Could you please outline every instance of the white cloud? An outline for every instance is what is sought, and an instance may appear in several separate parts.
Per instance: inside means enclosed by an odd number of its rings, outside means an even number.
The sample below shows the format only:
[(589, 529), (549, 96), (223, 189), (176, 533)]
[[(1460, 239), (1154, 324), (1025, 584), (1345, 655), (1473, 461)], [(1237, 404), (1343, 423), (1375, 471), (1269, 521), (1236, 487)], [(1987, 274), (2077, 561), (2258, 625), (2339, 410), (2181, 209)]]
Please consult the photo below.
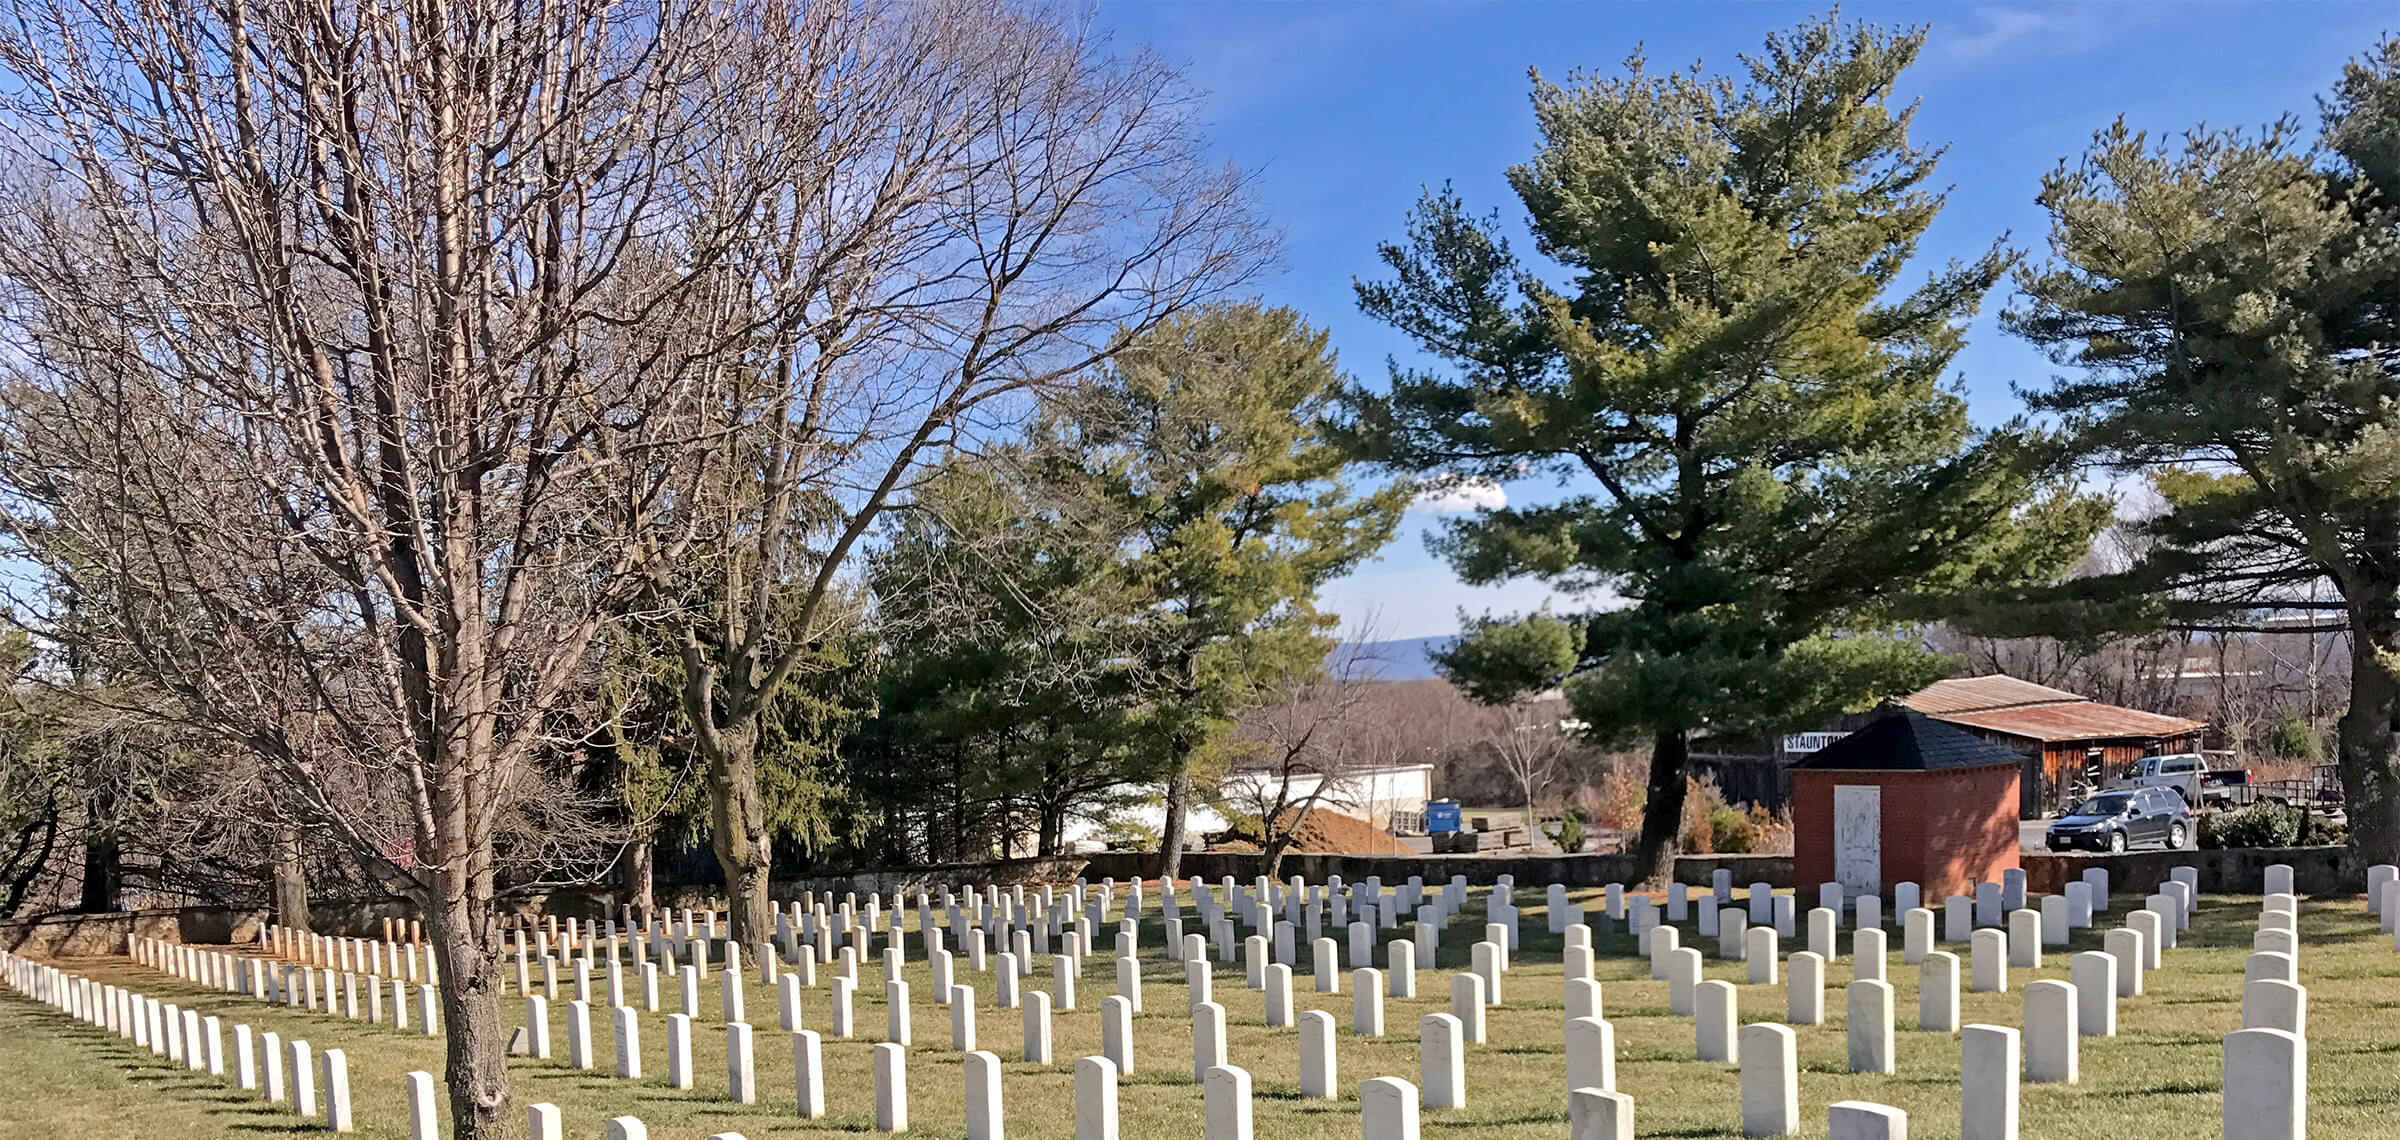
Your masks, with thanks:
[(1493, 481), (1476, 479), (1457, 482), (1434, 484), (1421, 491), (1411, 505), (1412, 511), (1430, 514), (1455, 514), (1507, 506), (1507, 494), (1503, 487)]
[(2030, 7), (1980, 6), (1966, 10), (1970, 22), (1954, 31), (1937, 26), (1931, 38), (1934, 48), (1952, 59), (1971, 62), (2004, 57), (2012, 58), (2069, 56), (2096, 50), (2122, 35), (2128, 27), (2148, 17), (2143, 5), (2063, 3)]

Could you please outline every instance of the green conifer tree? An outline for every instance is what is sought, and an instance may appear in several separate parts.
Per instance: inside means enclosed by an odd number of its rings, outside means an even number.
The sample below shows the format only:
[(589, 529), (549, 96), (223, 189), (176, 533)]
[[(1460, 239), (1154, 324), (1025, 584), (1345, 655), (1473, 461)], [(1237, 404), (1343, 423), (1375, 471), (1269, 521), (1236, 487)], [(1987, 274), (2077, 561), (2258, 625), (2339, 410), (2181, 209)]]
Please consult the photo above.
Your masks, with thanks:
[[(1564, 687), (1576, 717), (1601, 742), (1648, 739), (1652, 755), (1639, 851), (1653, 877), (1667, 873), (1683, 808), (1689, 741), (1697, 733), (1743, 736), (1797, 726), (1939, 677), (1944, 663), (1912, 639), (1877, 634), (1931, 611), (1939, 596), (2058, 572), (2082, 554), (2107, 511), (2049, 479), (2049, 442), (2019, 425), (1979, 434), (1946, 376), (1971, 313), (2010, 263), (2002, 248), (1911, 281), (1908, 264), (1944, 199), (1930, 184), (1939, 150), (1910, 140), (1913, 108), (1891, 104), (1893, 86), (1921, 48), (1922, 34), (1840, 25), (1828, 17), (1771, 37), (1738, 77), (1652, 72), (1637, 55), (1622, 76), (1534, 80), (1540, 150), (1508, 173), (1545, 266), (1521, 262), (1492, 219), (1473, 216), (1449, 190), (1427, 195), (1409, 218), (1407, 241), (1382, 250), (1391, 278), (1358, 286), (1363, 309), (1415, 338), (1441, 368), (1395, 372), (1388, 393), (1358, 393), (1353, 431), (1364, 456), (1442, 481), (1556, 479), (1565, 493), (1550, 503), (1483, 510), (1445, 526), (1434, 544), (1470, 583), (1526, 577), (1615, 599), (1579, 617), (1583, 635)], [(1450, 654), (1454, 675), (1478, 653), (1470, 644)], [(1522, 674), (1525, 654), (1496, 654)]]
[(2025, 613), (2051, 630), (2172, 625), (2211, 631), (2327, 629), (2351, 635), (2351, 702), (2338, 727), (2337, 759), (2347, 798), (2350, 842), (2371, 861), (2400, 860), (2400, 41), (2388, 41), (2344, 70), (2314, 142), (2289, 118), (2258, 134), (2200, 130), (2164, 147), (2119, 123), (2099, 134), (2088, 154), (2048, 177), (2041, 197), (2052, 213), (2051, 262), (2021, 280), (2029, 302), (2009, 323), (2077, 372), (2033, 396), (2035, 406), (2063, 416), (2088, 454), (2128, 470), (2151, 468), (2169, 509), (2143, 525), (2145, 555), (2123, 572), (2073, 583)]

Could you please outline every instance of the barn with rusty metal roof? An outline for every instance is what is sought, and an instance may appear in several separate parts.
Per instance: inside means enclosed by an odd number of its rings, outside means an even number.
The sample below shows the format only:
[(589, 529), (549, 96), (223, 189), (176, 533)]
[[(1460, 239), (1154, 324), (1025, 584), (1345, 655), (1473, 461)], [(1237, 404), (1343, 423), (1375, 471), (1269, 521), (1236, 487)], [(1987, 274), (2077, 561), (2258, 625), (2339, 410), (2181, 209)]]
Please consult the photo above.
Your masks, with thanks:
[(2200, 721), (2100, 703), (2077, 694), (1999, 674), (1939, 681), (1896, 702), (2010, 748), (2025, 758), (2020, 787), (2022, 816), (2031, 818), (2057, 811), (2143, 756), (2199, 750), (2206, 725)]

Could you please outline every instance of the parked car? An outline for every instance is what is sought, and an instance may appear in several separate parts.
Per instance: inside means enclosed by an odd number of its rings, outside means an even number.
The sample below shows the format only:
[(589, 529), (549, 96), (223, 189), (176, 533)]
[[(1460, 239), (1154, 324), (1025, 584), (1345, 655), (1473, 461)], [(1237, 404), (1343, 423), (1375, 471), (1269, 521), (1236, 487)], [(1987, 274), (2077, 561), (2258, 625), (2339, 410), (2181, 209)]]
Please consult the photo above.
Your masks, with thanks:
[(2046, 832), (2046, 844), (2050, 850), (2087, 849), (2120, 853), (2137, 844), (2157, 842), (2170, 849), (2184, 849), (2193, 831), (2192, 811), (2179, 792), (2168, 786), (2107, 791), (2090, 797), (2053, 823)]
[(2179, 793), (2187, 806), (2195, 807), (2210, 803), (2230, 803), (2237, 797), (2234, 789), (2250, 782), (2248, 770), (2236, 768), (2211, 770), (2202, 756), (2196, 753), (2181, 753), (2140, 758), (2117, 778), (2106, 782), (2103, 791), (2148, 787), (2169, 788)]

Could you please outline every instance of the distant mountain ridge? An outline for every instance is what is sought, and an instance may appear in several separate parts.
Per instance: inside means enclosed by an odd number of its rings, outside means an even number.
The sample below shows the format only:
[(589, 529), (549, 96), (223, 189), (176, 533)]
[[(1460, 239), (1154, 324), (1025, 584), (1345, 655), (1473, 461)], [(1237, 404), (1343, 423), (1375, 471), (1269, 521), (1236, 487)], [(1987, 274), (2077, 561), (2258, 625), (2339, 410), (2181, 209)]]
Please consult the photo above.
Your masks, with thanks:
[(1335, 649), (1331, 664), (1338, 668), (1353, 656), (1363, 659), (1362, 670), (1376, 680), (1398, 682), (1430, 679), (1438, 677), (1430, 655), (1432, 651), (1456, 640), (1456, 634), (1426, 637), (1377, 641), (1354, 646), (1346, 644)]

